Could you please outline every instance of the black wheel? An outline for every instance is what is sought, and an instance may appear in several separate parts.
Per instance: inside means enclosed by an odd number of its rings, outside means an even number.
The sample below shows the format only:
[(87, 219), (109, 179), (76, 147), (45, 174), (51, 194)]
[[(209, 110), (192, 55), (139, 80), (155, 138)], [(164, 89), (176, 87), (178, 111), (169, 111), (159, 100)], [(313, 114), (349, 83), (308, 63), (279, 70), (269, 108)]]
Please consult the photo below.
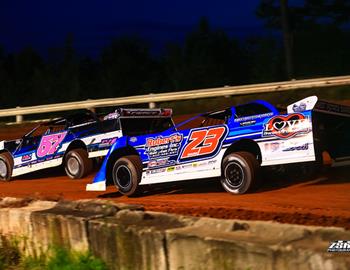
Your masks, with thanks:
[(10, 181), (11, 179), (13, 167), (13, 160), (12, 155), (6, 152), (4, 152), (0, 154), (0, 180), (3, 181)]
[(69, 177), (73, 179), (77, 179), (82, 178), (91, 172), (93, 167), (93, 163), (92, 159), (90, 159), (89, 160), (87, 151), (85, 149), (79, 148), (80, 149), (75, 149), (71, 150), (66, 154), (64, 162), (64, 165), (66, 173)]
[(114, 164), (112, 172), (113, 181), (115, 185), (122, 194), (129, 196), (136, 195), (142, 191), (138, 185), (141, 179), (142, 171), (142, 164), (139, 157), (136, 155), (130, 155), (117, 159)]
[(254, 155), (248, 152), (236, 152), (228, 155), (224, 158), (222, 165), (222, 172), (221, 183), (225, 190), (230, 193), (235, 194), (244, 194), (252, 189), (257, 186), (258, 182), (258, 174), (259, 164), (257, 160)]

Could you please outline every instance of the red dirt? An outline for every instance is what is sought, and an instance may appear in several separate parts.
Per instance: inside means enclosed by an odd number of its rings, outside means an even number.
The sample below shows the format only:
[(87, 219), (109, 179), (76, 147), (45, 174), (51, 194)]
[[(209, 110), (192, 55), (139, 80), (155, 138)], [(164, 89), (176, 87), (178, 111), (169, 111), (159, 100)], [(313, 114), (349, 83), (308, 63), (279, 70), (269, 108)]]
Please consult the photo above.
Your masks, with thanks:
[[(130, 198), (120, 195), (113, 186), (108, 187), (106, 192), (85, 192), (85, 185), (92, 182), (93, 174), (81, 180), (70, 180), (60, 168), (51, 169), (17, 177), (12, 182), (0, 182), (0, 197), (12, 196), (17, 197), (29, 197), (53, 200), (67, 199), (71, 200), (91, 198), (99, 198), (119, 202), (144, 205), (146, 210), (167, 212), (187, 215), (212, 217), (229, 219), (233, 218), (255, 220), (273, 220), (288, 223), (328, 226), (336, 226), (350, 229), (350, 167), (344, 167), (330, 170), (317, 176), (302, 180), (289, 176), (280, 177), (265, 175), (263, 187), (254, 193), (236, 196), (226, 193), (221, 187), (218, 181), (205, 180), (183, 183), (165, 187), (151, 187), (151, 191), (138, 198)], [(0, 131), (0, 138), (14, 136), (8, 133), (4, 133)], [(18, 130), (12, 129), (18, 134)]]
[(167, 212), (187, 215), (212, 217), (229, 219), (233, 218), (255, 220), (273, 220), (288, 223), (329, 226), (337, 226), (350, 229), (350, 191), (349, 168), (342, 168), (325, 173), (315, 178), (294, 182), (290, 179), (284, 179), (266, 180), (262, 188), (254, 193), (236, 196), (226, 193), (221, 187), (218, 181), (206, 180), (190, 182), (169, 186), (158, 186), (154, 187), (142, 197), (136, 198), (129, 198), (118, 193), (113, 186), (108, 187), (106, 192), (85, 192), (85, 184), (92, 182), (93, 174), (81, 180), (70, 180), (60, 169), (49, 170), (15, 178), (14, 181), (0, 183), (0, 197), (10, 196), (17, 197), (29, 197), (53, 200), (67, 199), (71, 200), (91, 198), (101, 198), (118, 202), (144, 205), (146, 210)]

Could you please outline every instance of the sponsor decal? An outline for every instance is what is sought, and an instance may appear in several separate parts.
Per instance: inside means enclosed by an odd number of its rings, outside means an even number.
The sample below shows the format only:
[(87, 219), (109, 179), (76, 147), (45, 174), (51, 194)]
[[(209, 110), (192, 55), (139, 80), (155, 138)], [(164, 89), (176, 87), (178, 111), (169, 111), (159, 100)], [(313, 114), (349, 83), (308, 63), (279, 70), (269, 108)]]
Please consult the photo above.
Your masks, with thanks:
[(221, 147), (224, 140), (227, 134), (227, 126), (219, 126), (217, 127), (208, 128), (200, 129), (195, 129), (191, 130), (186, 143), (181, 153), (179, 160), (181, 161), (185, 160), (209, 157), (214, 156), (218, 152)]
[(117, 140), (119, 138), (114, 137), (116, 138), (111, 138), (103, 139), (101, 140), (100, 147), (113, 145)]
[(131, 137), (130, 140), (130, 142), (134, 142), (133, 143), (137, 141), (137, 138), (135, 137)]
[(168, 167), (166, 170), (167, 172), (171, 172), (175, 170), (175, 168), (173, 165), (172, 167)]
[(166, 137), (160, 136), (159, 136), (155, 138), (146, 138), (145, 153), (148, 155), (149, 159), (156, 159), (162, 157), (167, 157), (171, 156), (178, 155), (181, 145), (183, 138), (182, 134), (177, 133)]
[(21, 160), (22, 162), (26, 161), (30, 161), (32, 158), (32, 154), (26, 154), (22, 156)]
[(171, 165), (175, 163), (176, 162), (172, 160), (168, 160), (168, 158), (164, 159), (156, 160), (151, 160), (149, 161), (147, 166), (148, 168), (163, 167), (169, 165)]
[(164, 172), (167, 170), (165, 168), (161, 168), (159, 169), (149, 170), (145, 173), (148, 174), (155, 174)]
[(240, 122), (240, 126), (245, 126), (254, 125), (256, 122), (256, 120), (249, 120), (251, 121)]
[(105, 120), (109, 120), (116, 119), (120, 117), (120, 114), (116, 111), (112, 113), (110, 113), (103, 118)]
[(251, 120), (259, 119), (268, 117), (273, 115), (273, 113), (271, 112), (267, 113), (261, 114), (256, 115), (248, 116), (243, 117), (234, 119), (234, 122), (248, 121)]
[(305, 144), (299, 146), (295, 146), (287, 148), (281, 151), (295, 151), (308, 150), (309, 148), (309, 143), (305, 143)]
[(294, 113), (296, 114), (291, 114), (286, 116), (280, 115), (276, 116), (272, 118), (264, 125), (263, 136), (265, 137), (276, 136), (280, 138), (285, 139), (292, 137), (298, 134), (305, 133), (309, 132), (309, 120), (303, 114), (299, 113)]
[(205, 161), (204, 162), (194, 163), (192, 163), (192, 165), (194, 168), (206, 166), (210, 164), (209, 162)]
[(278, 151), (283, 144), (279, 142), (268, 142), (270, 143), (266, 143), (265, 142), (264, 147), (265, 152), (274, 152)]
[(61, 143), (64, 139), (67, 134), (67, 131), (63, 132), (62, 132), (43, 136), (40, 143), (36, 153), (37, 157), (42, 158), (46, 156), (52, 155), (56, 153)]
[(328, 248), (327, 252), (350, 252), (350, 241), (348, 240), (335, 240), (337, 241), (333, 241)]
[(181, 168), (184, 169), (191, 167), (192, 169), (192, 163), (188, 163), (188, 164), (181, 165)]
[(302, 102), (299, 104), (294, 104), (292, 108), (293, 111), (296, 112), (300, 112), (305, 111), (307, 106), (306, 103)]
[(326, 110), (330, 112), (341, 113), (350, 114), (350, 108), (349, 106), (345, 106), (338, 104), (329, 103), (322, 101), (318, 101), (316, 108), (319, 109)]

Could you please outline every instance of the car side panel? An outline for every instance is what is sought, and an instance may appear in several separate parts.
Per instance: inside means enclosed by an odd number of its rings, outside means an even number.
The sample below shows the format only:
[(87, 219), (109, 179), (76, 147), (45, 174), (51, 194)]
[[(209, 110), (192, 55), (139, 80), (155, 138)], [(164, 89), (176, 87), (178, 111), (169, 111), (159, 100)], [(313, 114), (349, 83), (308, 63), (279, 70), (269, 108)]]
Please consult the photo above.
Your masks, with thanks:
[[(25, 147), (14, 154), (14, 167), (12, 176), (16, 176), (42, 169), (58, 166), (62, 164), (64, 155), (70, 144), (76, 140), (80, 140), (85, 144), (90, 158), (106, 155), (110, 147), (114, 144), (116, 140), (122, 136), (122, 132), (118, 130), (105, 133), (92, 134), (89, 132), (80, 133), (75, 134), (69, 131), (61, 131), (42, 136), (39, 144), (31, 145), (29, 147)], [(84, 137), (80, 135), (87, 135)]]
[[(143, 170), (140, 185), (178, 181), (200, 178), (216, 177), (221, 175), (221, 165), (224, 156), (229, 147), (242, 140), (248, 140), (256, 144), (260, 150), (262, 166), (315, 160), (311, 115), (311, 111), (280, 115), (274, 112), (239, 118), (230, 117), (227, 125), (221, 125), (191, 129), (180, 131), (169, 130), (158, 134), (130, 137), (124, 137), (127, 145), (131, 146), (138, 152), (143, 164)], [(102, 177), (93, 179), (95, 184), (105, 181)], [(216, 147), (211, 147), (213, 142)], [(204, 148), (208, 151), (201, 152)]]

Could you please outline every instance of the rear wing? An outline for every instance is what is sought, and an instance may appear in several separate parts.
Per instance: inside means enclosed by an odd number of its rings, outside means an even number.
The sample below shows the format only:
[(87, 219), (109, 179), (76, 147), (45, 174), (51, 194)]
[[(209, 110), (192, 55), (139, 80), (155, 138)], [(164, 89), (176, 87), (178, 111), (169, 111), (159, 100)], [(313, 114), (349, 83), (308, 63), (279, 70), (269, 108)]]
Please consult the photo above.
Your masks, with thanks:
[[(316, 151), (319, 155), (322, 154), (322, 159), (325, 164), (335, 166), (350, 165), (350, 145), (349, 141), (350, 135), (350, 106), (319, 100), (317, 102), (312, 110), (312, 121)], [(327, 153), (328, 158), (324, 159), (324, 153)]]
[(350, 117), (350, 106), (345, 105), (341, 104), (333, 103), (327, 101), (321, 100), (317, 100), (319, 99), (315, 96), (311, 96), (304, 99), (291, 104), (287, 107), (287, 110), (288, 114), (292, 113), (301, 112), (309, 110), (313, 110), (314, 111), (323, 113), (336, 115), (341, 116)]
[(327, 164), (334, 166), (345, 165), (345, 161), (350, 161), (350, 144), (348, 143), (350, 135), (350, 106), (321, 101), (315, 96), (311, 96), (291, 104), (287, 108), (288, 115), (278, 115), (271, 118), (264, 124), (263, 136), (270, 136), (268, 140), (263, 140), (258, 143), (262, 154), (262, 166), (311, 161), (322, 160)]
[(350, 117), (350, 106), (348, 106), (340, 104), (332, 103), (320, 100), (316, 104), (314, 111), (341, 116)]
[(160, 118), (171, 117), (172, 115), (172, 109), (167, 108), (151, 109), (141, 109), (117, 108), (114, 112), (109, 114), (104, 117), (104, 120), (114, 119), (121, 118), (147, 118), (151, 117)]

